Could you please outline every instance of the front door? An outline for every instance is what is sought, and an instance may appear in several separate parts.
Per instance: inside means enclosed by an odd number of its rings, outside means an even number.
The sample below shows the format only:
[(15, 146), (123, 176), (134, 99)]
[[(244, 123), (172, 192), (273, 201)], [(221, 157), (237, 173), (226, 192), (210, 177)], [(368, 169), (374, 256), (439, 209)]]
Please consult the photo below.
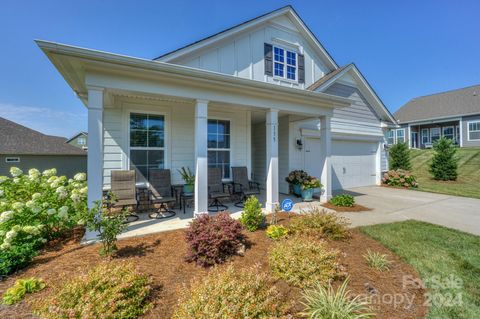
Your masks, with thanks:
[(319, 138), (307, 137), (305, 140), (305, 147), (304, 145), (305, 153), (305, 171), (310, 175), (315, 177), (320, 178), (322, 169), (321, 164), (321, 147)]
[(414, 148), (418, 148), (418, 133), (416, 132), (411, 132), (411, 147)]

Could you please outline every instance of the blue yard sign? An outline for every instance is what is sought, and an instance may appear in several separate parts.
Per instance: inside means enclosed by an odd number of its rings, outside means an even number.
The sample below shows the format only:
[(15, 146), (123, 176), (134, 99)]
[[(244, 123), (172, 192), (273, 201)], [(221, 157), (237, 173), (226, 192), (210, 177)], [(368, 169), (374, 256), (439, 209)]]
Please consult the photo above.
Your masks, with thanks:
[(287, 198), (288, 199), (283, 200), (281, 206), (282, 210), (286, 212), (288, 212), (292, 210), (294, 204), (292, 200)]

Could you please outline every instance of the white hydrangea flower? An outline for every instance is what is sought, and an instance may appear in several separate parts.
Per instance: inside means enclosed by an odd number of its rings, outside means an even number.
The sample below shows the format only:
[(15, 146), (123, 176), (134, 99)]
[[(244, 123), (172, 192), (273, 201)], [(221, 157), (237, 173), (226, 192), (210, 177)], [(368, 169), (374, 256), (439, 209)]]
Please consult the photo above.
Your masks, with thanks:
[(40, 231), (38, 227), (34, 226), (26, 226), (22, 228), (23, 232), (24, 232), (28, 234), (35, 235), (39, 235), (40, 233)]
[(0, 214), (0, 222), (4, 222), (8, 220), (13, 217), (14, 213), (13, 211), (6, 211)]
[(5, 251), (6, 250), (10, 249), (11, 248), (11, 244), (6, 242), (5, 242), (0, 245), (0, 249)]
[(42, 204), (43, 209), (44, 208), (48, 208), (49, 207), (49, 203), (47, 202), (46, 202)]
[(12, 208), (17, 211), (19, 211), (23, 209), (24, 208), (24, 204), (20, 202), (16, 202), (12, 204)]
[(20, 178), (16, 177), (14, 178), (13, 179), (13, 183), (18, 184), (20, 182)]
[(51, 208), (47, 210), (47, 214), (49, 215), (53, 215), (56, 214), (56, 209), (52, 208)]
[(56, 189), (56, 193), (66, 192), (66, 188), (63, 186), (61, 186)]
[(0, 176), (0, 184), (1, 184), (8, 180), (8, 177), (6, 176)]
[(64, 219), (68, 217), (68, 207), (66, 206), (62, 206), (59, 210), (58, 214), (60, 218)]
[(75, 202), (77, 202), (81, 200), (81, 197), (78, 195), (80, 194), (74, 193), (69, 197)]
[(10, 241), (18, 235), (16, 234), (18, 234), (16, 230), (12, 229), (13, 230), (8, 231), (5, 236), (5, 240), (10, 240)]
[(32, 208), (35, 204), (33, 200), (30, 200), (26, 202), (25, 205), (27, 208)]
[(11, 167), (10, 170), (10, 174), (14, 177), (18, 177), (22, 175), (23, 173), (24, 172), (20, 169), (16, 167)]
[(35, 214), (37, 214), (41, 212), (42, 210), (43, 209), (39, 206), (37, 205), (33, 207), (32, 206), (31, 211)]
[(82, 187), (84, 188), (80, 189), (80, 193), (83, 194), (87, 194), (88, 190), (88, 187)]
[(15, 231), (13, 232), (18, 232), (22, 230), (20, 229), (22, 229), (20, 225), (17, 225), (13, 226), (11, 230)]
[(29, 170), (28, 173), (31, 176), (38, 176), (40, 175), (40, 171), (37, 169), (33, 168)]
[(57, 177), (56, 176), (52, 176), (47, 179), (47, 183), (51, 184), (52, 183), (56, 181), (57, 179)]
[(84, 173), (78, 173), (74, 176), (74, 180), (77, 181), (85, 181), (86, 179), (86, 174)]
[(54, 176), (58, 173), (57, 172), (55, 168), (51, 168), (53, 169), (49, 169), (42, 172), (42, 175), (47, 177)]
[(86, 223), (85, 222), (83, 219), (79, 219), (81, 220), (78, 220), (77, 225), (82, 226)]
[(32, 200), (36, 200), (41, 198), (42, 196), (42, 194), (38, 193), (34, 193), (32, 196)]

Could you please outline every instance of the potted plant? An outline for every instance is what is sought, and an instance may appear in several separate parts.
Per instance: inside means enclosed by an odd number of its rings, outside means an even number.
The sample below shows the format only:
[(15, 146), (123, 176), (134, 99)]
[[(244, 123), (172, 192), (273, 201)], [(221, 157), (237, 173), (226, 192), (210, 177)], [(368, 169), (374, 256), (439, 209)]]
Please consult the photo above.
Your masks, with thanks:
[(300, 170), (294, 170), (289, 173), (289, 174), (285, 179), (287, 183), (291, 184), (293, 189), (294, 194), (300, 196), (301, 194), (301, 186), (305, 178), (308, 178), (309, 176), (306, 171)]
[(194, 189), (195, 180), (195, 176), (191, 171), (189, 168), (182, 167), (178, 172), (180, 173), (185, 183), (183, 186), (183, 193), (193, 193)]
[(303, 200), (307, 202), (312, 201), (313, 199), (314, 189), (317, 188), (321, 188), (322, 186), (318, 178), (312, 176), (308, 176), (308, 177), (304, 179), (302, 184), (301, 185), (301, 195)]

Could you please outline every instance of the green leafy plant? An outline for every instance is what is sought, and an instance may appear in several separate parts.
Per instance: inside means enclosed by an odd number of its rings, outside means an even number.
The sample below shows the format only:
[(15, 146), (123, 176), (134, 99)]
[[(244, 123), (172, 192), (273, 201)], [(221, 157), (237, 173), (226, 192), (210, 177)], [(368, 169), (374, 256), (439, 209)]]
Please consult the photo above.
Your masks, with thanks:
[(183, 167), (179, 170), (177, 170), (180, 174), (186, 185), (194, 185), (195, 181), (195, 175), (191, 172), (190, 168), (187, 168)]
[(272, 284), (267, 274), (261, 272), (258, 266), (245, 269), (235, 269), (231, 264), (225, 269), (214, 269), (205, 276), (199, 276), (193, 280), (189, 288), (185, 286), (181, 289), (179, 301), (174, 311), (172, 318), (177, 319), (194, 318), (199, 319), (222, 318), (286, 318), (288, 307), (284, 301), (282, 296)]
[(302, 170), (294, 170), (289, 173), (289, 174), (285, 179), (286, 182), (290, 184), (302, 184), (304, 180), (305, 179), (309, 177), (308, 173)]
[(34, 293), (39, 291), (45, 288), (45, 284), (43, 280), (32, 277), (27, 279), (20, 279), (15, 282), (15, 284), (6, 291), (3, 296), (3, 302), (8, 305), (11, 305), (22, 300), (27, 293)]
[(347, 227), (348, 224), (344, 218), (340, 217), (335, 214), (326, 212), (315, 207), (315, 209), (304, 215), (293, 218), (288, 226), (289, 231), (294, 234), (301, 235), (305, 235), (317, 237), (325, 237), (336, 240), (347, 238), (349, 234)]
[(337, 195), (331, 198), (330, 203), (335, 206), (344, 207), (353, 207), (355, 203), (355, 200), (353, 196), (348, 194), (340, 194), (342, 195)]
[(262, 211), (261, 204), (258, 199), (254, 196), (250, 196), (245, 202), (244, 206), (244, 210), (241, 215), (240, 219), (240, 223), (249, 231), (253, 232), (262, 227), (265, 223), (265, 216)]
[(269, 263), (274, 276), (298, 287), (303, 287), (312, 285), (316, 282), (326, 283), (330, 280), (343, 276), (342, 268), (337, 261), (339, 252), (335, 250), (329, 250), (324, 242), (315, 240), (309, 238), (294, 236), (278, 242), (274, 245), (269, 254)]
[(242, 225), (236, 220), (231, 218), (229, 214), (224, 212), (214, 216), (210, 216), (206, 214), (194, 219), (190, 224), (190, 226), (186, 231), (186, 241), (188, 246), (188, 250), (186, 260), (191, 262), (195, 262), (199, 265), (206, 267), (225, 262), (230, 257), (236, 254), (240, 248), (244, 245), (246, 238), (244, 234)]
[(416, 177), (412, 175), (409, 171), (405, 171), (400, 169), (396, 170), (392, 170), (385, 173), (382, 179), (382, 183), (386, 185), (398, 187), (413, 188), (419, 187), (418, 186), (418, 182), (416, 181)]
[(407, 143), (401, 143), (401, 142), (391, 146), (389, 149), (389, 166), (390, 170), (399, 170), (397, 169), (411, 170), (410, 153)]
[(351, 297), (351, 293), (347, 290), (348, 282), (348, 277), (335, 292), (330, 283), (326, 289), (323, 283), (317, 283), (304, 291), (302, 295), (304, 300), (302, 303), (305, 307), (305, 310), (300, 314), (308, 318), (315, 319), (322, 319), (326, 318), (333, 319), (362, 319), (374, 317), (374, 313), (371, 313), (367, 302), (361, 299), (359, 296)]
[(367, 253), (363, 256), (364, 258), (367, 262), (369, 266), (373, 268), (381, 271), (385, 271), (389, 269), (391, 262), (386, 254), (382, 254), (378, 252), (372, 252), (371, 250), (367, 250)]
[(37, 301), (34, 305), (35, 311), (41, 318), (49, 319), (58, 318), (77, 318), (122, 319), (135, 318), (145, 313), (152, 306), (149, 302), (149, 296), (151, 292), (151, 282), (148, 276), (139, 272), (133, 262), (105, 262), (94, 268), (87, 273), (66, 281), (61, 281), (55, 286), (47, 297)]
[(434, 180), (441, 180), (445, 181), (450, 180), (456, 180), (458, 175), (457, 171), (458, 167), (458, 158), (456, 155), (457, 150), (454, 146), (452, 140), (446, 138), (442, 138), (433, 143), (434, 155), (430, 167), (429, 171), (433, 176)]
[(103, 201), (96, 201), (91, 209), (86, 211), (83, 217), (85, 225), (88, 230), (97, 232), (102, 245), (100, 252), (101, 255), (110, 256), (116, 252), (117, 248), (116, 244), (118, 235), (122, 233), (128, 226), (126, 223), (128, 212), (125, 208), (120, 211), (112, 213), (110, 208), (116, 200), (116, 197), (110, 192), (104, 199)]
[(285, 227), (281, 225), (271, 225), (267, 227), (266, 234), (268, 237), (276, 240), (277, 239), (285, 237), (288, 235), (288, 229)]
[(48, 240), (59, 237), (69, 230), (77, 226), (81, 219), (81, 215), (87, 208), (86, 195), (87, 197), (86, 175), (82, 173), (76, 174), (72, 180), (64, 176), (57, 176), (55, 168), (41, 172), (36, 169), (30, 169), (26, 174), (18, 168), (12, 167), (10, 171), (11, 177), (0, 176), (0, 276), (4, 276), (27, 265)]
[(307, 190), (317, 188), (319, 188), (323, 186), (320, 182), (318, 178), (311, 176), (307, 176), (309, 177), (304, 178), (302, 183), (301, 184), (301, 189), (303, 190)]

